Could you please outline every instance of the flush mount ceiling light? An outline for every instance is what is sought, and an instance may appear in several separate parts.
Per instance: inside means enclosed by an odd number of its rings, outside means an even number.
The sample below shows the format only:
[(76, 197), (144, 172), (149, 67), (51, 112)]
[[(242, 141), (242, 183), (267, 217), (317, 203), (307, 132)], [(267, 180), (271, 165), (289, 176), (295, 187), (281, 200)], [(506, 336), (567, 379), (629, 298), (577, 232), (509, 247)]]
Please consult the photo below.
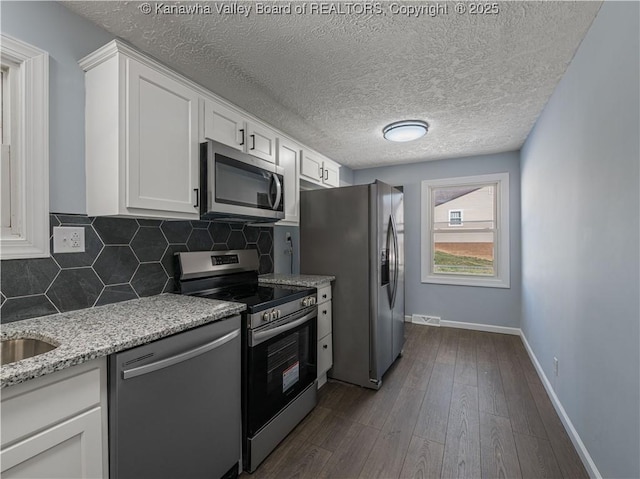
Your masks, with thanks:
[(384, 138), (390, 141), (399, 142), (405, 142), (417, 139), (423, 136), (427, 133), (429, 125), (426, 122), (418, 120), (405, 120), (401, 121), (395, 122), (384, 127), (383, 132)]

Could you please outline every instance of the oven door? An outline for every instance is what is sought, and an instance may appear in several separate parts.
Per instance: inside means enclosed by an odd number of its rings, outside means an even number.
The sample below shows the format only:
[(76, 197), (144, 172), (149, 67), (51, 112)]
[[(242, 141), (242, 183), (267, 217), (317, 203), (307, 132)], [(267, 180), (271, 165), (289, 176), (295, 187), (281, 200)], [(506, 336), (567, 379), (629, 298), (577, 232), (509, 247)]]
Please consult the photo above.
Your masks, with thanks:
[(263, 327), (249, 331), (247, 336), (245, 385), (246, 397), (246, 435), (251, 438), (272, 418), (299, 394), (315, 381), (317, 374), (316, 358), (317, 354), (317, 306), (306, 309)]
[(201, 212), (203, 217), (217, 218), (235, 216), (254, 218), (258, 221), (272, 221), (284, 218), (284, 178), (282, 168), (263, 160), (216, 142), (210, 141), (206, 144), (206, 167), (203, 163), (200, 168), (206, 171), (203, 175), (203, 189), (206, 193), (206, 211)]

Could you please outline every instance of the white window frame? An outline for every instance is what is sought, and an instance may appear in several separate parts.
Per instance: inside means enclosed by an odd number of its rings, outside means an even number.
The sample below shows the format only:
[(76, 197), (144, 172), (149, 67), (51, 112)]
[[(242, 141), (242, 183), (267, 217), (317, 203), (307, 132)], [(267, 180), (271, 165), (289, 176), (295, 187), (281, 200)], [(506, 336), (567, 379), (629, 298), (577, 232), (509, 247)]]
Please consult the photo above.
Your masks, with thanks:
[[(421, 222), (421, 277), (423, 283), (503, 288), (510, 288), (510, 246), (509, 209), (509, 174), (505, 172), (492, 174), (431, 180), (423, 180), (421, 186), (421, 203), (422, 207)], [(433, 246), (432, 215), (434, 210), (432, 189), (436, 188), (470, 186), (492, 184), (496, 184), (496, 233), (494, 247), (494, 264), (496, 275), (490, 277), (480, 276), (433, 273), (432, 269), (433, 259)]]
[(10, 110), (11, 122), (10, 126), (11, 174), (11, 211), (12, 217), (11, 228), (3, 228), (0, 233), (0, 259), (42, 258), (50, 256), (49, 241), (49, 58), (46, 52), (7, 35), (0, 34), (0, 61), (11, 68), (10, 73), (12, 77), (10, 94), (11, 99)]

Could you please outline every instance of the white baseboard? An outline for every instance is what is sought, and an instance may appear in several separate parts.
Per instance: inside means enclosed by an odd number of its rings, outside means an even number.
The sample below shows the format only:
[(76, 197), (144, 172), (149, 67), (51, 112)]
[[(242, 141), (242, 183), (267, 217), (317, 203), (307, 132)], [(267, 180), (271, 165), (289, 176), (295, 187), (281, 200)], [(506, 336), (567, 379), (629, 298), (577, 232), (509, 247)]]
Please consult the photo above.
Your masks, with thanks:
[(591, 478), (598, 479), (603, 479), (601, 475), (583, 442), (563, 407), (552, 386), (533, 351), (530, 346), (523, 332), (521, 330), (520, 335), (530, 358), (545, 388), (545, 389), (569, 436)]
[(520, 328), (507, 327), (501, 326), (473, 323), (461, 322), (455, 321), (441, 320), (440, 325), (443, 327), (449, 327), (454, 328), (474, 330), (497, 333), (515, 335), (521, 335), (521, 331)]
[(404, 321), (410, 323), (412, 322), (412, 316), (410, 315), (405, 315), (404, 317)]

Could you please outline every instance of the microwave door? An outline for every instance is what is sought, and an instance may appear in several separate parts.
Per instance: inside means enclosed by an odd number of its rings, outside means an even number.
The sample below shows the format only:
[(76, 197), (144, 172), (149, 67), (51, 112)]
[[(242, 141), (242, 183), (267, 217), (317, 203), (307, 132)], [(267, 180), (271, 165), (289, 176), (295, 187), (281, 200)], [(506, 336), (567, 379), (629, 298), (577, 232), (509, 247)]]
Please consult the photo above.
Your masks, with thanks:
[(284, 217), (283, 198), (283, 177), (281, 168), (258, 158), (243, 153), (216, 142), (209, 141), (208, 145), (209, 149), (207, 157), (206, 167), (201, 166), (206, 183), (207, 195), (207, 212), (201, 216), (205, 219), (210, 218), (225, 218), (229, 220), (248, 220), (254, 222), (274, 222)]

